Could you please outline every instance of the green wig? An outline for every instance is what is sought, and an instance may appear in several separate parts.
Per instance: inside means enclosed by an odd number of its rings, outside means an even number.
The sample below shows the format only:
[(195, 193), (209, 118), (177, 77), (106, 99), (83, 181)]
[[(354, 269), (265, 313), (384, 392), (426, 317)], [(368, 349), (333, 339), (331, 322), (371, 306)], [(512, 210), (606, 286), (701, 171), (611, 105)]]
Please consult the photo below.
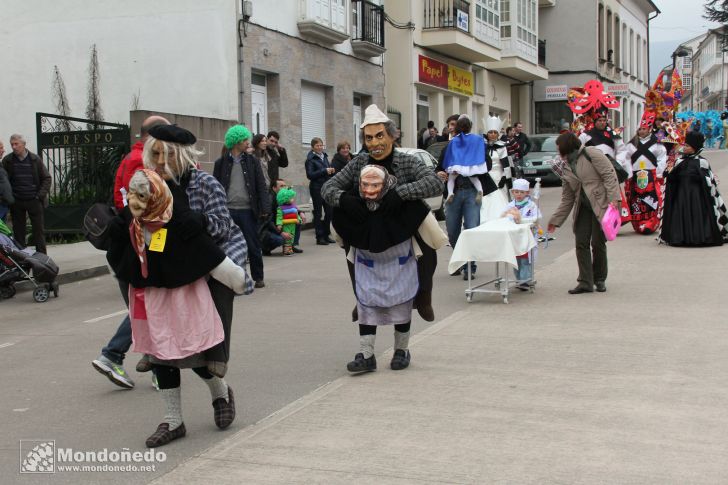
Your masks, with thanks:
[(289, 188), (281, 188), (276, 196), (277, 203), (280, 205), (284, 205), (289, 203), (296, 197), (296, 193), (293, 189)]
[(248, 128), (243, 125), (234, 125), (227, 130), (224, 141), (226, 148), (230, 149), (237, 144), (241, 142), (251, 138), (251, 133)]

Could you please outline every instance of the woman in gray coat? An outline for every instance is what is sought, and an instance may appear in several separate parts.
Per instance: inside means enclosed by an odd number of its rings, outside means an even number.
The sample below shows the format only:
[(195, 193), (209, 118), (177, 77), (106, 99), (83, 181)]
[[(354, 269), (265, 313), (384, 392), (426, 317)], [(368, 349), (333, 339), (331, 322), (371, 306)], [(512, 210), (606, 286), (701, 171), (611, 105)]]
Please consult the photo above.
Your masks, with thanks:
[(575, 237), (576, 254), (579, 271), (577, 287), (569, 290), (569, 294), (592, 293), (595, 287), (598, 292), (606, 292), (607, 261), (606, 239), (601, 227), (601, 221), (610, 203), (616, 208), (620, 208), (620, 192), (616, 173), (610, 161), (600, 150), (590, 147), (582, 148), (579, 140), (573, 133), (569, 132), (558, 136), (556, 143), (561, 157), (560, 170), (562, 174), (562, 201), (548, 222), (548, 232), (552, 233), (564, 223), (573, 207), (573, 230)]

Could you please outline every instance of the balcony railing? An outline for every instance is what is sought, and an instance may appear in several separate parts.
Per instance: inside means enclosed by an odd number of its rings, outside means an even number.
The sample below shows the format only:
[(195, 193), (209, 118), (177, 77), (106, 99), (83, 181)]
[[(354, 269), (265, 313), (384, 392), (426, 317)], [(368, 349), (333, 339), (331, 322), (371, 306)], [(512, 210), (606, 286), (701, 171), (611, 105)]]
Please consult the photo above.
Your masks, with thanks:
[(466, 32), (470, 32), (470, 2), (465, 0), (424, 0), (424, 29), (458, 29)]
[(546, 65), (546, 40), (538, 40), (538, 65), (545, 67)]
[(363, 0), (352, 0), (353, 18), (353, 25), (352, 40), (367, 42), (384, 48), (384, 7), (375, 4), (369, 1)]

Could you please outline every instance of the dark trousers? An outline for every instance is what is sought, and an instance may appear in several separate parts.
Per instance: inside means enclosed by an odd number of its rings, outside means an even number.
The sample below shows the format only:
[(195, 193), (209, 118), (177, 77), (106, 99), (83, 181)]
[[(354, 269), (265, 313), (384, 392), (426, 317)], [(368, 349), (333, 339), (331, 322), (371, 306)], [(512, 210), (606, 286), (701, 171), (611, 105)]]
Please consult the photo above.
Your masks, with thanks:
[[(154, 372), (157, 378), (157, 382), (160, 390), (163, 389), (171, 389), (180, 387), (181, 383), (180, 374), (180, 369), (176, 367), (167, 366), (155, 364), (153, 367)], [(208, 380), (214, 376), (205, 367), (192, 368), (195, 373), (203, 379)]]
[[(102, 349), (101, 353), (111, 361), (119, 365), (123, 365), (125, 355), (128, 351), (132, 343), (132, 334), (130, 318), (127, 312), (127, 314), (106, 346)], [(128, 294), (129, 286), (127, 282), (117, 279), (121, 293), (128, 309), (129, 303)]]
[(606, 240), (599, 221), (591, 208), (581, 206), (574, 224), (575, 245), (579, 274), (577, 280), (581, 286), (592, 288), (595, 283), (605, 282), (608, 270)]
[(208, 282), (212, 299), (222, 322), (225, 337), (224, 341), (203, 352), (207, 361), (228, 362), (230, 355), (230, 347), (231, 327), (233, 315), (233, 302), (235, 294), (231, 289), (211, 277)]
[[(376, 335), (377, 330), (378, 326), (376, 325), (363, 325), (359, 324), (359, 336), (370, 335)], [(411, 322), (406, 322), (408, 323), (394, 325), (395, 331), (403, 333), (410, 332)]]
[[(313, 214), (316, 239), (324, 239), (330, 236), (331, 208), (324, 200), (321, 195), (321, 188), (310, 187), (310, 194), (312, 198), (313, 208)], [(322, 210), (323, 212), (323, 221), (322, 218)]]
[(248, 250), (248, 257), (250, 265), (251, 275), (254, 281), (260, 281), (264, 280), (264, 272), (262, 252), (258, 234), (258, 222), (251, 209), (240, 210), (236, 209), (230, 209), (229, 211), (233, 220), (240, 228), (245, 238)]
[(17, 200), (10, 208), (12, 220), (14, 238), (25, 247), (27, 243), (26, 234), (26, 220), (29, 215), (31, 224), (34, 241), (35, 251), (43, 253), (47, 253), (46, 245), (43, 231), (44, 225), (44, 210), (42, 202), (36, 199), (27, 201)]

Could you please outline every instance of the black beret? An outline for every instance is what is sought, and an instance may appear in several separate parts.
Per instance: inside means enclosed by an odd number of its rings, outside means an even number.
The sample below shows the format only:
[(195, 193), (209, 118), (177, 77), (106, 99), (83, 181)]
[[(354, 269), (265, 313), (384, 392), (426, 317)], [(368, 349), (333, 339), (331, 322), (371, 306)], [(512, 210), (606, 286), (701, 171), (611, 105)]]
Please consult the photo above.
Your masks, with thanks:
[(189, 131), (174, 124), (168, 125), (164, 124), (155, 126), (149, 129), (148, 133), (154, 138), (159, 140), (176, 143), (183, 145), (193, 145), (196, 141), (196, 137)]
[(691, 146), (696, 152), (703, 148), (704, 142), (704, 136), (702, 133), (694, 131), (689, 131), (686, 135), (685, 144)]

